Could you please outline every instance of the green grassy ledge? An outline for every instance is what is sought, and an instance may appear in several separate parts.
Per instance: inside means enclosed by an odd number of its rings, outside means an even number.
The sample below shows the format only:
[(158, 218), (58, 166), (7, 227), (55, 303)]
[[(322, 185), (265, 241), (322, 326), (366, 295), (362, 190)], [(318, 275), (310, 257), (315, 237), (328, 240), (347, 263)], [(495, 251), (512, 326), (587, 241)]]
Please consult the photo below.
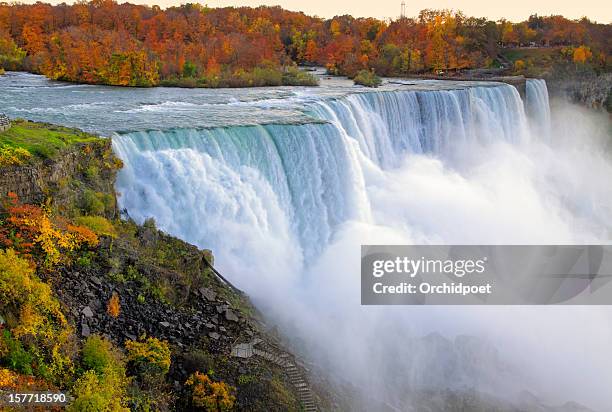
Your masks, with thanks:
[(0, 132), (0, 148), (25, 149), (35, 158), (47, 159), (52, 158), (66, 149), (79, 144), (92, 142), (100, 140), (100, 137), (76, 129), (43, 123), (32, 122), (21, 119), (17, 119), (12, 122), (12, 127), (6, 131)]

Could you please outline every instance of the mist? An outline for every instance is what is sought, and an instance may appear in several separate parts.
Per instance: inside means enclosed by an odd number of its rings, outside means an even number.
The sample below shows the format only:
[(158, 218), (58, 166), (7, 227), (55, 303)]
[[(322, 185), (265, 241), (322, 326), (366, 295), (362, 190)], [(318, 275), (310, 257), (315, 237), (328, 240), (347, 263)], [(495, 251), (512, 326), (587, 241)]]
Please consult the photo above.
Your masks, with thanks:
[[(612, 162), (607, 148), (609, 123), (606, 117), (563, 102), (554, 102), (550, 140), (532, 135), (520, 146), (501, 142), (476, 147), (473, 143), (456, 149), (464, 155), (450, 163), (433, 156), (407, 154), (398, 169), (384, 171), (363, 157), (366, 186), (372, 217), (371, 222), (346, 222), (335, 234), (332, 242), (318, 259), (305, 265), (299, 278), (286, 289), (270, 295), (270, 284), (251, 290), (261, 308), (280, 324), (290, 340), (318, 365), (322, 365), (341, 382), (350, 382), (374, 397), (405, 411), (411, 406), (401, 396), (403, 385), (443, 388), (472, 387), (510, 401), (520, 401), (521, 391), (527, 390), (548, 404), (557, 405), (573, 400), (601, 412), (612, 408), (609, 387), (612, 382), (612, 308), (599, 306), (445, 307), (360, 307), (360, 244), (609, 244), (612, 225), (612, 187), (607, 183), (612, 175)], [(419, 375), (418, 368), (445, 368), (444, 363), (457, 360), (443, 357), (430, 358), (431, 353), (411, 346), (411, 340), (436, 332), (451, 340), (462, 335), (474, 336), (498, 353), (497, 364), (473, 365), (477, 372), (462, 382), (445, 381), (442, 375), (425, 378)], [(474, 363), (491, 361), (490, 354), (484, 352), (482, 360), (474, 359)], [(402, 371), (402, 375), (393, 375), (388, 371)]]
[(612, 382), (612, 359), (608, 345), (612, 342), (612, 310), (606, 307), (458, 307), (365, 307), (360, 305), (360, 245), (365, 244), (536, 244), (609, 243), (612, 226), (612, 163), (609, 150), (609, 118), (562, 102), (553, 102), (550, 125), (547, 120), (548, 99), (527, 117), (517, 91), (510, 85), (455, 90), (411, 91), (363, 94), (312, 103), (308, 110), (327, 123), (128, 133), (113, 137), (114, 149), (125, 165), (117, 180), (120, 203), (138, 223), (152, 215), (161, 229), (214, 252), (216, 268), (250, 295), (271, 326), (276, 326), (293, 351), (300, 353), (316, 371), (312, 379), (323, 378), (339, 388), (352, 387), (360, 396), (347, 396), (351, 410), (366, 409), (417, 410), (427, 402), (427, 391), (446, 389), (460, 393), (476, 390), (492, 405), (504, 402), (519, 404), (532, 396), (552, 406), (574, 401), (600, 411), (612, 409), (609, 387)]

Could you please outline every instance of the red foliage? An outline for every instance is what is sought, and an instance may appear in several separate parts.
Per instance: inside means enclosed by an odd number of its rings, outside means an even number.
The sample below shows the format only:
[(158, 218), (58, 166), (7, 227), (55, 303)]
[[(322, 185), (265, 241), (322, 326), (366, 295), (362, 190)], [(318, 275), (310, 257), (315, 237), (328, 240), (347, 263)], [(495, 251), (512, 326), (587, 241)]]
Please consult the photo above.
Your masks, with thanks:
[(536, 45), (541, 46), (588, 46), (595, 56), (610, 55), (611, 25), (593, 23), (587, 19), (569, 20), (560, 16), (540, 17), (536, 15), (521, 23), (495, 22), (482, 18), (465, 17), (462, 13), (445, 10), (423, 10), (416, 19), (402, 18), (388, 22), (371, 18), (356, 18), (346, 15), (327, 20), (275, 7), (210, 8), (192, 3), (166, 9), (126, 3), (120, 4), (112, 0), (94, 0), (88, 3), (76, 2), (71, 5), (0, 3), (0, 39), (10, 39), (29, 54), (24, 68), (55, 78), (83, 82), (138, 86), (155, 85), (162, 79), (173, 77), (204, 77), (271, 65), (281, 66), (291, 62), (325, 65), (338, 72), (350, 74), (363, 68), (373, 68), (380, 74), (393, 75), (435, 70), (458, 69), (484, 65), (496, 56), (502, 46)]

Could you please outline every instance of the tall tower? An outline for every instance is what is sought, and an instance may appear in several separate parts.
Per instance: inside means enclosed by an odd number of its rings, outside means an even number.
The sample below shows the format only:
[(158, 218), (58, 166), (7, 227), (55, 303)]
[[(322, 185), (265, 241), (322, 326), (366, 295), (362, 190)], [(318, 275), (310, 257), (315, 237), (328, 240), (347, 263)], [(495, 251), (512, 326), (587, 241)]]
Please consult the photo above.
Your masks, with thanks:
[(405, 18), (405, 6), (406, 6), (404, 1), (402, 1), (401, 6), (401, 12), (400, 17), (401, 19)]

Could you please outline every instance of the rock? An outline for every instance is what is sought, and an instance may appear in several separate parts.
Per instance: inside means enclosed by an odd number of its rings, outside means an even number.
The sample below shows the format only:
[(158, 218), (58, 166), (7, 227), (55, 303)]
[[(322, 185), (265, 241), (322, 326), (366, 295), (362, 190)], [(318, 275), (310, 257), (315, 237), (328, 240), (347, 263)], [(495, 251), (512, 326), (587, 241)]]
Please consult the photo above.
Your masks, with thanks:
[(234, 312), (230, 309), (226, 309), (225, 312), (225, 316), (226, 320), (231, 321), (238, 322), (239, 320), (239, 319)]
[(81, 335), (86, 338), (86, 337), (90, 336), (91, 332), (89, 327), (87, 323), (83, 322), (81, 325)]
[(170, 323), (165, 321), (161, 322), (159, 322), (160, 325), (166, 328), (168, 328), (170, 325)]
[(216, 294), (213, 290), (203, 287), (202, 286), (199, 290), (200, 294), (209, 301), (213, 302), (216, 298)]
[(207, 335), (211, 338), (215, 340), (218, 340), (220, 337), (221, 336), (217, 333), (215, 332), (211, 332)]
[(99, 286), (102, 284), (101, 280), (97, 277), (95, 276), (93, 276), (90, 278), (93, 283)]
[(81, 313), (86, 317), (89, 318), (91, 318), (95, 315), (89, 306), (85, 306)]

